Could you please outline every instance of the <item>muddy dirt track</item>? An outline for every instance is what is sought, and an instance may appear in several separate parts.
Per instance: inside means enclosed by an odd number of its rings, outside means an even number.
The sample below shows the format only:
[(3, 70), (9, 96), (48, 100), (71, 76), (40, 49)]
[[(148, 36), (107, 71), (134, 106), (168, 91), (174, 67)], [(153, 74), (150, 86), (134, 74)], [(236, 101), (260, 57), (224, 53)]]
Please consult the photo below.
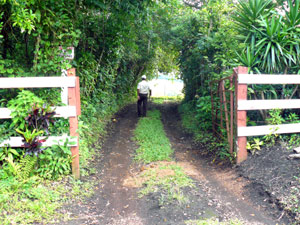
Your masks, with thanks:
[(172, 225), (183, 224), (188, 220), (195, 220), (203, 218), (217, 218), (221, 221), (236, 217), (245, 224), (292, 224), (277, 208), (275, 204), (268, 203), (267, 197), (262, 199), (261, 194), (257, 193), (258, 197), (249, 190), (251, 183), (239, 175), (231, 167), (211, 164), (211, 160), (202, 154), (206, 149), (193, 145), (192, 138), (182, 131), (176, 103), (160, 105), (150, 104), (150, 110), (155, 108), (160, 109), (165, 130), (175, 152), (173, 159), (192, 172), (188, 174), (193, 178), (196, 188), (187, 188), (183, 191), (189, 199), (188, 203), (181, 205), (175, 202), (170, 202), (163, 206), (159, 204), (160, 193), (154, 193), (142, 198), (138, 198), (139, 189), (124, 185), (124, 180), (134, 176), (142, 166), (133, 161), (133, 156), (137, 147), (132, 139), (134, 130), (138, 119), (136, 115), (136, 105), (128, 105), (115, 116), (116, 122), (112, 123), (109, 136), (106, 140), (100, 153), (93, 163), (96, 169), (97, 173), (89, 178), (97, 181), (94, 195), (85, 201), (65, 208), (66, 213), (70, 213), (73, 220), (62, 224), (78, 224), (146, 225), (168, 224)]

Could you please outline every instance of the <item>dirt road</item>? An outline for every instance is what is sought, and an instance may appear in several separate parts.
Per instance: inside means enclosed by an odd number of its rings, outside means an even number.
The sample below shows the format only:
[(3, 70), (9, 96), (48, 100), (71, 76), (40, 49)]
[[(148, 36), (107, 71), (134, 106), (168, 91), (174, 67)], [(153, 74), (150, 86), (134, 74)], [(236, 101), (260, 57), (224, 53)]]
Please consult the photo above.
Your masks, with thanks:
[(268, 198), (261, 202), (261, 198), (255, 199), (249, 194), (249, 182), (237, 175), (232, 168), (211, 164), (209, 159), (205, 158), (201, 152), (203, 148), (194, 146), (191, 137), (182, 131), (176, 104), (167, 104), (163, 105), (151, 105), (150, 108), (157, 108), (161, 111), (165, 130), (175, 152), (174, 160), (192, 171), (191, 176), (194, 180), (196, 188), (187, 188), (184, 192), (190, 200), (187, 204), (178, 205), (175, 201), (163, 206), (159, 204), (159, 193), (154, 193), (142, 198), (138, 198), (138, 188), (124, 186), (124, 180), (133, 176), (139, 171), (141, 166), (133, 161), (133, 155), (137, 147), (132, 139), (134, 130), (138, 119), (135, 112), (135, 105), (129, 105), (115, 116), (116, 121), (112, 126), (110, 134), (105, 143), (95, 162), (96, 174), (89, 179), (97, 179), (99, 183), (95, 188), (95, 194), (84, 203), (80, 203), (67, 209), (74, 219), (64, 224), (101, 224), (122, 225), (126, 224), (133, 225), (184, 224), (188, 220), (196, 220), (202, 218), (217, 218), (221, 221), (232, 218), (236, 218), (246, 224), (290, 224), (274, 206), (267, 204)]

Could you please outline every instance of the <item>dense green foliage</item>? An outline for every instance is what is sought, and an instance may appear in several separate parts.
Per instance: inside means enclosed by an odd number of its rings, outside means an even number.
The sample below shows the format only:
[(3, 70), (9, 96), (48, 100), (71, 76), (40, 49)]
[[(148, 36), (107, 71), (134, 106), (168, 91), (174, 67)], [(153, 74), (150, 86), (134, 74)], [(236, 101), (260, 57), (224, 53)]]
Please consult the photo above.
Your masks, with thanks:
[(230, 1), (221, 0), (217, 1), (209, 1), (202, 9), (193, 11), (192, 9), (189, 9), (189, 13), (184, 14), (173, 22), (177, 25), (172, 29), (176, 38), (175, 43), (180, 52), (179, 61), (180, 69), (182, 78), (185, 84), (185, 100), (187, 101), (194, 100), (196, 95), (202, 97), (210, 94), (209, 91), (209, 82), (213, 80), (230, 74), (235, 63), (235, 51), (239, 51), (239, 43), (236, 38), (237, 33), (231, 16), (235, 9), (233, 4)]
[[(88, 161), (94, 156), (96, 149), (101, 148), (99, 141), (105, 134), (105, 126), (113, 113), (132, 100), (138, 80), (144, 74), (151, 78), (157, 72), (175, 72), (185, 83), (185, 99), (181, 109), (185, 126), (197, 134), (196, 139), (206, 143), (211, 137), (207, 135), (211, 129), (210, 82), (231, 74), (234, 66), (241, 65), (248, 66), (251, 73), (299, 73), (300, 0), (249, 0), (236, 2), (232, 0), (199, 0), (194, 5), (178, 0), (155, 1), (151, 0), (95, 0), (61, 1), (47, 0), (43, 1), (31, 0), (0, 0), (0, 77), (39, 76), (60, 76), (64, 70), (74, 67), (80, 79), (82, 111), (79, 124), (81, 174), (86, 176), (89, 172)], [(70, 173), (70, 155), (66, 146), (56, 146), (42, 150), (40, 136), (68, 134), (68, 121), (64, 119), (53, 119), (50, 106), (61, 105), (60, 89), (50, 89), (10, 90), (0, 89), (0, 107), (9, 107), (14, 110), (12, 119), (0, 121), (0, 142), (11, 136), (24, 136), (26, 148), (0, 148), (0, 177), (5, 180), (7, 186), (18, 185), (13, 194), (15, 200), (24, 196), (15, 194), (30, 182), (30, 187), (37, 188), (39, 181), (31, 185), (30, 177), (38, 176), (47, 179), (56, 179)], [(251, 85), (249, 89), (249, 99), (293, 98), (299, 94), (296, 87), (288, 85), (271, 87)], [(250, 118), (257, 118), (271, 124), (287, 121), (298, 121), (298, 113), (260, 111), (260, 116), (250, 113)], [(161, 157), (161, 143), (154, 144), (156, 151), (146, 154), (145, 159), (139, 153), (137, 158), (147, 161), (167, 159), (171, 153), (168, 142), (163, 141), (166, 151)], [(154, 129), (161, 129), (157, 112), (153, 112), (150, 117), (141, 119), (142, 128), (140, 140), (147, 139), (148, 128), (143, 121), (153, 120)], [(75, 60), (65, 60), (60, 50), (71, 46), (75, 47)], [(218, 154), (222, 157), (228, 156), (228, 152), (220, 150)], [(33, 156), (22, 157), (26, 154), (33, 155), (42, 155), (37, 159)], [(25, 171), (20, 173), (20, 167), (27, 165)], [(262, 142), (258, 141), (249, 146), (258, 146)], [(1, 200), (4, 190), (0, 196), (0, 205), (8, 199)], [(35, 122), (43, 118), (41, 124)], [(144, 152), (141, 145), (140, 153)], [(254, 124), (259, 121), (249, 121)]]
[[(175, 52), (168, 49), (160, 32), (165, 32), (165, 27), (172, 12), (166, 7), (165, 3), (150, 0), (134, 1), (130, 0), (114, 1), (94, 0), (82, 1), (54, 1), (0, 0), (0, 77), (43, 76), (60, 76), (63, 70), (74, 67), (80, 79), (82, 111), (79, 124), (80, 142), (80, 153), (81, 175), (84, 176), (93, 171), (89, 166), (89, 162), (94, 156), (96, 150), (101, 148), (100, 140), (105, 136), (105, 127), (112, 114), (129, 102), (135, 94), (136, 84), (140, 77), (145, 74), (149, 77), (155, 76), (152, 72), (160, 68), (168, 72), (177, 67), (173, 60), (176, 56)], [(0, 120), (0, 142), (11, 136), (16, 136), (20, 135), (28, 137), (30, 153), (40, 153), (38, 158), (31, 156), (23, 157), (26, 150), (22, 148), (0, 148), (0, 173), (1, 185), (0, 199), (1, 223), (6, 224), (10, 222), (19, 223), (16, 219), (10, 219), (17, 213), (20, 220), (24, 223), (42, 222), (44, 219), (49, 220), (62, 199), (61, 193), (55, 192), (52, 196), (52, 188), (43, 186), (41, 179), (59, 179), (63, 176), (70, 174), (70, 152), (68, 147), (56, 145), (46, 149), (32, 148), (31, 144), (38, 147), (39, 143), (39, 138), (42, 134), (57, 135), (68, 134), (68, 121), (64, 119), (53, 119), (54, 123), (45, 129), (44, 123), (41, 130), (29, 126), (29, 122), (41, 117), (40, 112), (44, 112), (45, 108), (41, 108), (42, 102), (47, 102), (49, 106), (61, 105), (60, 89), (32, 89), (24, 91), (18, 89), (12, 90), (0, 89), (0, 107), (10, 107), (15, 110), (13, 119)], [(70, 46), (75, 46), (75, 60), (65, 60), (61, 53), (61, 48), (65, 49)], [(31, 109), (38, 113), (27, 119)], [(16, 204), (21, 198), (24, 203), (23, 212), (20, 204)], [(39, 111), (35, 109), (33, 104), (39, 104)], [(40, 196), (41, 191), (49, 193), (48, 195)], [(35, 191), (39, 196), (27, 194)], [(48, 214), (43, 213), (48, 207)], [(1, 188), (4, 184), (9, 188)], [(44, 203), (44, 208), (38, 205)]]
[[(185, 126), (196, 133), (196, 139), (204, 142), (211, 127), (210, 90), (218, 89), (216, 85), (209, 86), (210, 82), (232, 74), (232, 69), (238, 65), (248, 66), (250, 73), (291, 73), (295, 74), (299, 73), (299, 45), (300, 1), (275, 1), (255, 0), (239, 1), (236, 5), (231, 1), (209, 1), (199, 7), (193, 7), (189, 14), (183, 14), (181, 18), (174, 19), (175, 23), (174, 45), (180, 50), (179, 65), (181, 76), (185, 83), (185, 101), (182, 110)], [(248, 99), (289, 99), (299, 97), (298, 85), (248, 85)], [(272, 111), (262, 110), (248, 113), (249, 118), (248, 125), (267, 124), (282, 123), (282, 121), (289, 122), (290, 115), (299, 115), (298, 111), (288, 110), (279, 111), (277, 118)], [(272, 142), (276, 137), (271, 138), (267, 135), (265, 143)], [(264, 143), (256, 140), (248, 145), (258, 147), (257, 143)]]
[(246, 42), (246, 47), (241, 56), (240, 55), (240, 60), (253, 71), (258, 71), (262, 73), (297, 73), (300, 68), (299, 65), (299, 40), (300, 31), (298, 27), (300, 23), (299, 1), (284, 1), (288, 4), (284, 7), (280, 7), (269, 0), (268, 1), (262, 0), (259, 1), (249, 0), (249, 2), (240, 1), (237, 10), (237, 14), (234, 18), (237, 25), (238, 30), (241, 35), (241, 39)]
[(94, 186), (91, 182), (81, 183), (70, 178), (54, 182), (43, 181), (39, 177), (35, 176), (25, 179), (15, 179), (12, 177), (4, 177), (1, 169), (0, 172), (0, 223), (4, 225), (15, 224), (33, 224), (38, 222), (42, 223), (48, 220), (47, 224), (52, 223), (58, 223), (61, 219), (65, 220), (69, 219), (67, 214), (63, 214), (56, 211), (59, 208), (69, 200), (81, 200), (86, 197), (91, 196), (92, 192), (90, 188)]
[[(87, 146), (94, 144), (100, 136), (104, 134), (104, 126), (109, 116), (125, 104), (135, 92), (136, 83), (141, 75), (146, 73), (149, 77), (153, 76), (153, 71), (162, 68), (166, 71), (176, 67), (173, 58), (177, 55), (171, 50), (163, 42), (167, 37), (159, 32), (164, 32), (172, 13), (166, 4), (149, 0), (139, 1), (58, 1), (2, 1), (0, 3), (0, 27), (1, 31), (0, 40), (0, 77), (11, 76), (47, 76), (60, 75), (62, 70), (72, 67), (76, 67), (78, 76), (80, 77), (82, 113), (80, 128), (82, 152), (82, 163), (86, 164), (86, 159), (90, 153)], [(37, 96), (52, 105), (60, 104), (60, 94), (58, 89), (33, 90)], [(0, 104), (5, 107), (9, 101), (17, 96), (19, 90), (0, 90), (1, 100)], [(75, 60), (65, 60), (60, 54), (60, 46), (65, 49), (69, 46), (75, 46)], [(6, 137), (12, 134), (9, 129), (0, 122), (1, 135)], [(59, 120), (55, 123), (65, 127), (64, 123)], [(175, 0), (172, 5), (176, 6)]]
[[(275, 4), (274, 1), (254, 0), (241, 1), (237, 4), (233, 4), (232, 1), (219, 0), (217, 1), (209, 1), (199, 9), (192, 10), (173, 20), (174, 26), (173, 30), (174, 44), (180, 52), (179, 59), (179, 64), (181, 76), (185, 83), (185, 101), (197, 100), (197, 96), (203, 97), (210, 94), (209, 84), (211, 81), (231, 74), (234, 66), (243, 65), (249, 67), (249, 71), (265, 73), (297, 73), (299, 69), (299, 35), (300, 30), (298, 26), (300, 22), (299, 5), (299, 1), (279, 1)], [(290, 98), (295, 94), (292, 89), (284, 86), (283, 90), (278, 90), (278, 97)], [(254, 87), (255, 93), (259, 93), (259, 87)]]
[[(238, 6), (236, 15), (234, 17), (235, 22), (240, 35), (240, 39), (245, 42), (245, 48), (238, 56), (241, 63), (249, 68), (249, 73), (257, 73), (298, 74), (300, 70), (299, 63), (299, 43), (300, 31), (299, 27), (300, 21), (300, 1), (284, 1), (278, 5), (271, 1), (258, 1), (250, 0), (246, 2), (240, 1)], [(250, 85), (249, 99), (291, 99), (299, 96), (298, 90), (298, 85)], [(267, 118), (271, 116), (266, 110), (260, 110), (259, 120), (268, 122)], [(283, 114), (287, 119), (289, 111), (284, 110)], [(252, 118), (258, 117), (255, 114)]]
[[(104, 126), (109, 117), (121, 107), (130, 100), (131, 96), (135, 95), (135, 86), (142, 73), (153, 77), (153, 71), (162, 68), (166, 71), (176, 67), (173, 59), (177, 54), (167, 49), (163, 42), (166, 37), (158, 32), (164, 32), (171, 14), (165, 4), (149, 0), (139, 1), (81, 1), (7, 1), (1, 0), (0, 5), (1, 30), (0, 43), (0, 77), (31, 76), (49, 76), (60, 75), (65, 68), (76, 67), (80, 79), (81, 91), (82, 113), (80, 125), (82, 165), (86, 165), (89, 158), (93, 151), (88, 147), (95, 144), (100, 136), (104, 135)], [(16, 111), (17, 116), (12, 122), (15, 126), (11, 128), (11, 120), (0, 121), (1, 138), (4, 139), (12, 135), (17, 135), (14, 129), (18, 128), (24, 132), (24, 119), (28, 113), (28, 107), (33, 107), (26, 101), (33, 102), (45, 101), (51, 105), (60, 105), (60, 89), (42, 89), (40, 90), (33, 90), (38, 99), (30, 99), (30, 93), (27, 100), (18, 94), (21, 90), (0, 90), (1, 100), (1, 107), (9, 106), (16, 103), (7, 103), (11, 101), (20, 102), (24, 100)], [(69, 45), (75, 47), (75, 60), (65, 60), (60, 53), (62, 48), (66, 49)], [(67, 125), (62, 118), (55, 122), (52, 134), (56, 134), (58, 129), (65, 133), (61, 128)]]

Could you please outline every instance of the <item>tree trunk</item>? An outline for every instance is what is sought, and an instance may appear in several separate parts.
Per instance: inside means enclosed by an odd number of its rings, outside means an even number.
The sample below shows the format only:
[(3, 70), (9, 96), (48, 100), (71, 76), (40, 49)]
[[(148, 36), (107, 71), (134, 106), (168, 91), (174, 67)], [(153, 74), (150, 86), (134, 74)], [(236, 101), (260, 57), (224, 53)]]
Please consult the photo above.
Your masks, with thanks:
[(34, 63), (33, 68), (35, 72), (37, 68), (38, 58), (40, 46), (41, 37), (40, 33), (37, 38), (36, 44), (35, 47), (34, 59)]

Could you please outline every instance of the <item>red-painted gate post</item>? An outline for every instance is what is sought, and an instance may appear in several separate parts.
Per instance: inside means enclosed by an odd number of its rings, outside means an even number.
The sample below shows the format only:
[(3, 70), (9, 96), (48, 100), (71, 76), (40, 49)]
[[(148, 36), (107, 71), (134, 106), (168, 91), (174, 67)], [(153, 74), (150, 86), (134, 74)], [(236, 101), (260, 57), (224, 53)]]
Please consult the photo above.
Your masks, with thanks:
[[(77, 146), (73, 146), (71, 147), (72, 157), (72, 173), (75, 178), (78, 179), (80, 178), (79, 157), (79, 134), (77, 133), (78, 125), (78, 120), (77, 116), (81, 114), (80, 103), (79, 83), (79, 79), (80, 78), (76, 77), (76, 83), (75, 87), (69, 87), (68, 90), (68, 98), (69, 106), (76, 106), (76, 115), (75, 117), (71, 117), (69, 118), (70, 130), (70, 136), (74, 136), (77, 137)], [(67, 70), (67, 76), (76, 76), (76, 72), (74, 68)]]
[[(237, 164), (238, 164), (247, 159), (247, 151), (246, 147), (247, 143), (247, 137), (238, 137), (237, 140)], [(239, 100), (247, 100), (247, 84), (238, 84), (237, 93), (237, 105)], [(238, 110), (237, 113), (237, 127), (244, 127), (246, 126), (247, 116), (247, 112), (244, 110)], [(247, 74), (248, 72), (248, 68), (246, 67), (239, 66), (237, 69), (237, 74), (238, 78), (241, 74)]]

